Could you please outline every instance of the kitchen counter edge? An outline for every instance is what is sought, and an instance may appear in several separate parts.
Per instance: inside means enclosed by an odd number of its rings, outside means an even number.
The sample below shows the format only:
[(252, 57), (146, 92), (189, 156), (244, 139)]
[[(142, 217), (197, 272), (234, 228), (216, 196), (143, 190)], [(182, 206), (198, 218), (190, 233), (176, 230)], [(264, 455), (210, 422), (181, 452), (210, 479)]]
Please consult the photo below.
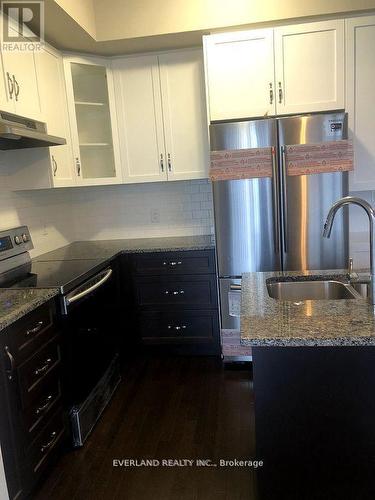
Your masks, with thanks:
[(292, 280), (304, 276), (320, 276), (324, 279), (330, 278), (343, 279), (348, 272), (344, 270), (315, 271), (271, 272), (245, 273), (242, 278), (241, 329), (241, 344), (246, 346), (261, 347), (285, 347), (370, 346), (375, 345), (375, 318), (373, 308), (365, 299), (335, 300), (312, 300), (296, 302), (276, 300), (268, 296), (266, 280), (270, 278), (281, 277), (287, 277)]

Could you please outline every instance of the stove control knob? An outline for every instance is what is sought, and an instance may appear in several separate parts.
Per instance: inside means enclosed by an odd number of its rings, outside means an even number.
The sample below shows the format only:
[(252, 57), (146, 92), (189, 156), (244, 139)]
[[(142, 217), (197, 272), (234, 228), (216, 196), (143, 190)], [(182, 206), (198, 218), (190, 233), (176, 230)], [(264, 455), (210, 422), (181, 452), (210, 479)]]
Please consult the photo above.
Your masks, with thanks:
[(28, 242), (29, 240), (29, 239), (28, 235), (24, 233), (23, 235), (22, 233), (22, 239), (24, 243)]
[(14, 240), (16, 244), (17, 245), (21, 244), (22, 241), (20, 236), (16, 235), (14, 238)]

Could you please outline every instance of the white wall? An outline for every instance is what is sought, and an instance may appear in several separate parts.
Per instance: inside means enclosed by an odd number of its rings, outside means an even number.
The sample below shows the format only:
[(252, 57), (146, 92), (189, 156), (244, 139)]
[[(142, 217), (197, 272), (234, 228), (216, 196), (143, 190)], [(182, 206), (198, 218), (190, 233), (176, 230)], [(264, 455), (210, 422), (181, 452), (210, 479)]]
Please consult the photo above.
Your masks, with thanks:
[(0, 191), (0, 229), (5, 229), (22, 225), (28, 225), (30, 229), (36, 250), (32, 252), (34, 256), (67, 244), (74, 239), (74, 230), (70, 221), (70, 201), (71, 193), (66, 189), (61, 190), (48, 190), (21, 192), (13, 193), (5, 191)]
[[(75, 227), (75, 239), (98, 239), (131, 238), (209, 234), (213, 233), (213, 213), (211, 184), (205, 180), (168, 182), (74, 189), (72, 195), (71, 205)], [(160, 222), (152, 222), (152, 215), (155, 211), (160, 215)]]
[[(67, 244), (75, 240), (156, 237), (161, 236), (177, 236), (203, 234), (211, 234), (213, 230), (212, 197), (210, 183), (204, 180), (80, 188), (14, 192), (0, 191), (0, 229), (4, 229), (22, 224), (29, 226), (34, 243), (33, 257)], [(160, 222), (151, 222), (151, 214), (156, 211), (159, 215)]]
[[(361, 207), (350, 206), (350, 233), (349, 237), (350, 241), (350, 255), (354, 261), (354, 269), (368, 268), (370, 267), (369, 246), (369, 223), (367, 215)], [(366, 191), (368, 192), (349, 193), (352, 195), (357, 196), (368, 201), (371, 205), (375, 207), (375, 191)]]

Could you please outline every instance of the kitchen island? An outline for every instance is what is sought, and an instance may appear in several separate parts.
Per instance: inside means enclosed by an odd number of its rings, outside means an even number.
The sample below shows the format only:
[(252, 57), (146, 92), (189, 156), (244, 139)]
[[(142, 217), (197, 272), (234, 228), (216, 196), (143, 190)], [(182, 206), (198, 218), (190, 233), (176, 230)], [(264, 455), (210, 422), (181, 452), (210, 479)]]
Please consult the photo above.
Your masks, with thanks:
[(364, 298), (329, 300), (277, 300), (269, 296), (267, 284), (277, 281), (330, 280), (348, 282), (346, 272), (317, 271), (308, 273), (295, 272), (253, 273), (244, 275), (242, 280), (241, 343), (253, 346), (253, 364), (257, 459), (264, 460), (264, 468), (258, 473), (260, 500), (287, 498), (291, 500), (343, 499), (347, 500), (375, 498), (374, 474), (375, 466), (375, 398), (373, 394), (375, 383), (375, 320), (372, 307)]

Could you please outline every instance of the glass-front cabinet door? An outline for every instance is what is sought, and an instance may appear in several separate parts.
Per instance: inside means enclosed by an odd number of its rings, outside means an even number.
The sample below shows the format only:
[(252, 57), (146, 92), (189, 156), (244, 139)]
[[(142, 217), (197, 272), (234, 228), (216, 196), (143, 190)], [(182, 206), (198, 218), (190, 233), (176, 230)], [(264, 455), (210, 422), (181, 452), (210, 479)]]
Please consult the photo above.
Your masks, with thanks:
[(119, 150), (114, 100), (114, 91), (110, 63), (101, 58), (71, 57), (66, 57), (64, 61), (69, 107), (69, 115), (71, 127), (75, 166), (78, 185), (94, 185), (113, 184), (122, 182), (119, 154)]

